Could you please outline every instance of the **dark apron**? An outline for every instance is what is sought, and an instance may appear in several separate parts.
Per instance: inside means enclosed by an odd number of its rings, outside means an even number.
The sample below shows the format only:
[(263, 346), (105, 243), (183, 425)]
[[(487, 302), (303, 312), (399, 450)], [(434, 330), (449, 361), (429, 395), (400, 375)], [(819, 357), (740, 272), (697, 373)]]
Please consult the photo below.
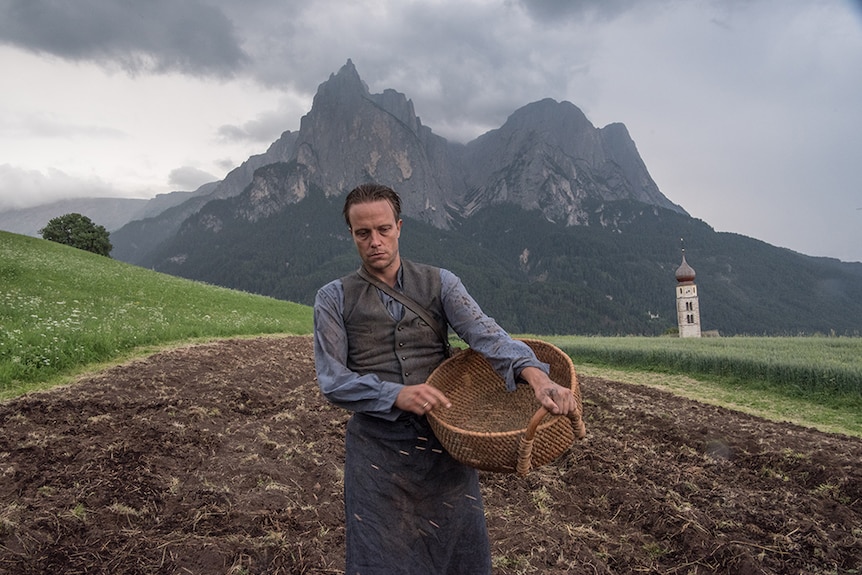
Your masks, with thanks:
[(393, 422), (361, 414), (354, 414), (347, 424), (345, 472), (346, 552), (346, 575), (482, 575), (491, 573), (490, 550), (477, 472), (453, 459), (441, 446), (424, 417), (408, 416)]

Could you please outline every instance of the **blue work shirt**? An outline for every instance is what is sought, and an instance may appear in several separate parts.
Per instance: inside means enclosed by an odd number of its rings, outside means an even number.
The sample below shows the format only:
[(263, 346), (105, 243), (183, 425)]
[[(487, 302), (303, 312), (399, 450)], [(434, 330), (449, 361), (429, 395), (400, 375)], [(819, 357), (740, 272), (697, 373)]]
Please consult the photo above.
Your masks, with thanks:
[[(402, 387), (400, 383), (381, 380), (376, 374), (361, 375), (347, 368), (348, 343), (343, 319), (344, 297), (342, 282), (338, 279), (326, 284), (317, 292), (314, 305), (314, 343), (316, 371), (320, 388), (325, 397), (333, 404), (352, 411), (361, 412), (390, 420), (396, 419), (402, 412), (393, 406)], [(447, 320), (454, 332), (474, 350), (484, 355), (497, 372), (503, 377), (509, 390), (515, 390), (517, 376), (525, 367), (534, 366), (548, 373), (550, 367), (537, 359), (531, 348), (522, 342), (514, 340), (491, 318), (485, 315), (455, 274), (441, 267), (441, 300)], [(398, 321), (403, 317), (404, 309), (401, 303), (382, 291), (377, 291), (394, 320)], [(402, 291), (402, 273), (399, 269), (395, 290)]]

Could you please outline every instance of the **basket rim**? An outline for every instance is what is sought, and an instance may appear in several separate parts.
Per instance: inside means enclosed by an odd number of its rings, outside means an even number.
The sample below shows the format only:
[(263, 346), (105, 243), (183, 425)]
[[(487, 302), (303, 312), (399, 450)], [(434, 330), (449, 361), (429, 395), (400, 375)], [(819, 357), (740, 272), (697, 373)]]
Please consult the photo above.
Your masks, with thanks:
[[(436, 415), (433, 410), (425, 415), (437, 424), (449, 431), (457, 434), (461, 436), (480, 438), (513, 438), (522, 436), (528, 427), (532, 415), (528, 416), (525, 421), (523, 427), (507, 431), (477, 431), (468, 429), (454, 425)], [(559, 419), (567, 417), (562, 415), (548, 414), (545, 420), (536, 429), (536, 433), (542, 432), (555, 425)]]
[[(532, 412), (525, 415), (523, 426), (519, 428), (505, 431), (479, 431), (467, 429), (451, 423), (439, 415), (433, 409), (426, 414), (427, 418), (437, 425), (452, 433), (471, 438), (512, 438), (521, 436), (527, 428), (533, 415), (542, 407), (539, 401), (535, 400), (536, 409)], [(514, 338), (518, 341), (524, 342), (535, 351), (534, 346), (540, 346), (553, 352), (564, 364), (571, 377), (568, 382), (556, 382), (575, 392), (577, 384), (577, 379), (574, 364), (570, 356), (554, 344), (535, 338)], [(471, 361), (470, 356), (464, 357), (463, 353), (469, 353), (484, 359), (482, 354), (472, 349), (468, 349), (442, 362), (429, 376), (427, 383), (439, 389), (441, 388), (433, 382), (435, 375), (443, 372), (444, 366)], [(564, 418), (567, 416), (550, 414), (536, 428), (536, 434), (555, 425), (560, 418)], [(549, 363), (541, 358), (537, 358), (544, 363)]]

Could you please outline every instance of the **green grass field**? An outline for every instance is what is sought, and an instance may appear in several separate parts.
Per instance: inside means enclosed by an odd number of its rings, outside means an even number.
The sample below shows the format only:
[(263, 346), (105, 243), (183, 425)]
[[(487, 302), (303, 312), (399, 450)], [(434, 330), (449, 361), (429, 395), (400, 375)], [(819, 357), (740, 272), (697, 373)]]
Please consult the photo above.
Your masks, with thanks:
[(600, 338), (580, 337), (553, 338), (555, 343), (583, 361), (609, 365), (637, 367), (641, 369), (664, 370), (681, 373), (730, 377), (776, 384), (802, 396), (814, 396), (824, 394), (828, 396), (862, 395), (862, 338), (832, 337), (778, 337), (680, 338), (604, 337)]
[(0, 397), (8, 397), (104, 362), (113, 362), (152, 346), (157, 347), (189, 340), (278, 333), (307, 334), (312, 332), (312, 313), (310, 307), (169, 276), (48, 241), (0, 231)]
[(585, 337), (544, 337), (571, 355), (582, 374), (599, 374), (612, 379), (660, 387), (684, 396), (778, 420), (813, 426), (826, 431), (862, 436), (862, 338), (832, 337), (802, 337), (796, 338), (756, 337), (708, 338)]
[[(226, 337), (271, 334), (311, 334), (312, 310), (307, 306), (180, 279), (51, 242), (0, 231), (0, 399), (67, 381), (77, 374), (182, 342)], [(841, 433), (862, 436), (862, 338), (763, 338), (745, 337), (696, 339), (623, 337), (535, 336), (557, 344), (574, 358), (579, 373), (661, 387), (675, 393), (780, 420), (785, 420)]]

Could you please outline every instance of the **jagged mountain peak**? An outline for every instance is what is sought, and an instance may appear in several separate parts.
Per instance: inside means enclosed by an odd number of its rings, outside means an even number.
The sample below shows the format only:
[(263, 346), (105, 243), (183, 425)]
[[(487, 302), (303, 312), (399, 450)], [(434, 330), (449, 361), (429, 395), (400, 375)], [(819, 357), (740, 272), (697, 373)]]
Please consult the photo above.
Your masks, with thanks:
[[(381, 94), (371, 94), (349, 59), (340, 70), (319, 86), (310, 111), (302, 118), (292, 157), (286, 161), (293, 168), (258, 172), (244, 195), (247, 205), (236, 210), (245, 218), (254, 220), (277, 212), (284, 206), (304, 199), (311, 189), (319, 189), (328, 197), (344, 195), (359, 183), (377, 181), (391, 185), (402, 194), (404, 212), (440, 227), (447, 227), (450, 219), (446, 206), (445, 194), (449, 186), (442, 185), (450, 168), (439, 164), (440, 153), (447, 143), (423, 126), (414, 111), (413, 103), (403, 94), (389, 88)], [(436, 172), (443, 170), (442, 179)]]
[(595, 129), (593, 125), (579, 108), (570, 102), (566, 101), (559, 102), (550, 98), (547, 98), (525, 105), (511, 114), (503, 126), (512, 130), (528, 128), (539, 130), (547, 130), (571, 134)]
[(342, 118), (346, 123), (363, 113), (363, 108), (370, 104), (378, 107), (384, 112), (391, 115), (418, 136), (422, 130), (421, 122), (415, 113), (413, 103), (406, 95), (393, 89), (385, 89), (381, 94), (371, 94), (367, 85), (361, 78), (352, 61), (348, 59), (346, 64), (335, 74), (331, 74), (327, 81), (319, 85), (311, 110), (303, 119), (306, 124), (334, 118)]
[(331, 74), (328, 80), (319, 85), (314, 100), (312, 109), (330, 100), (338, 101), (349, 101), (356, 98), (366, 98), (370, 95), (368, 87), (362, 80), (352, 61), (348, 59), (346, 64), (336, 73)]
[(577, 106), (567, 101), (560, 102), (547, 98), (524, 106), (514, 112), (500, 128), (488, 132), (467, 145), (467, 180), (469, 193), (464, 199), (463, 212), (468, 215), (488, 205), (500, 203), (515, 203), (526, 209), (541, 210), (547, 219), (567, 225), (587, 225), (591, 219), (589, 211), (604, 201), (631, 200), (685, 212), (661, 194), (638, 153), (635, 145), (622, 123), (598, 130)]
[[(584, 225), (595, 219), (590, 214), (603, 201), (626, 199), (683, 211), (664, 197), (650, 176), (624, 126), (620, 124), (597, 130), (578, 107), (568, 101), (558, 102), (549, 98), (530, 103), (514, 111), (502, 126), (465, 145), (450, 143), (422, 124), (409, 97), (391, 88), (373, 95), (363, 81), (351, 59), (319, 86), (310, 111), (301, 119), (299, 131), (287, 133), (264, 154), (235, 171), (219, 187), (214, 197), (236, 196), (234, 217), (252, 222), (269, 217), (306, 198), (312, 190), (320, 190), (326, 198), (342, 196), (359, 183), (374, 181), (392, 186), (402, 195), (404, 215), (447, 229), (485, 207), (501, 203), (513, 204), (523, 209), (540, 211), (547, 220), (567, 225)], [(173, 234), (179, 224), (179, 218), (164, 229)], [(175, 216), (190, 213), (176, 209)], [(262, 169), (277, 162), (279, 167)], [(244, 177), (244, 188), (237, 185)]]

